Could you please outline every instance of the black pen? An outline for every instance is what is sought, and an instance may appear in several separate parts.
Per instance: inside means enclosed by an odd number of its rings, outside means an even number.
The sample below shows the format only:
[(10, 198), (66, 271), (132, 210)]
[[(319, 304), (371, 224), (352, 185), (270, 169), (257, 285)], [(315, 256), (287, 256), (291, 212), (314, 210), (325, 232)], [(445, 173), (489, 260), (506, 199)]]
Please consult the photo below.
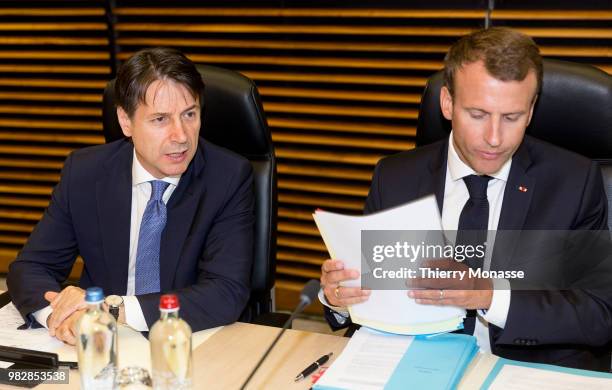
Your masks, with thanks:
[(323, 356), (303, 370), (302, 372), (295, 377), (295, 382), (297, 382), (316, 371), (318, 369), (329, 360), (329, 358), (333, 355), (333, 351), (328, 354)]

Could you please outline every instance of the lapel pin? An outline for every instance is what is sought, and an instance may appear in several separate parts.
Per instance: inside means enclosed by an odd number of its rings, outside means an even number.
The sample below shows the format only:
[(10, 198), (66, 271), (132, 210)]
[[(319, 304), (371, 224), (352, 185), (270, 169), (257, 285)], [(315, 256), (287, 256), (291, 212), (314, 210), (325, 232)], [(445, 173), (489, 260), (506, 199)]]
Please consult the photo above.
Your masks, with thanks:
[(528, 191), (527, 187), (521, 186), (520, 187), (519, 185), (518, 190), (524, 193), (526, 193)]

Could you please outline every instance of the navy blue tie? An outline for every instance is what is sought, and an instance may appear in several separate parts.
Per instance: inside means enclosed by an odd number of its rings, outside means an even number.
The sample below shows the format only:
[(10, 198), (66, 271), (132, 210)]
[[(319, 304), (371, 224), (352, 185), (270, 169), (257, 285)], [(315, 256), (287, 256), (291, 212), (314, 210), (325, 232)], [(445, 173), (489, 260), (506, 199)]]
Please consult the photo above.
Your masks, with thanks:
[[(468, 190), (470, 197), (464, 206), (460, 216), (457, 234), (456, 245), (469, 245), (473, 246), (482, 245), (486, 242), (488, 228), (489, 206), (487, 195), (488, 182), (493, 177), (487, 176), (470, 175), (463, 178), (465, 184)], [(463, 333), (468, 334), (474, 334), (476, 315), (476, 310), (467, 310), (467, 315), (464, 321), (464, 328)], [(475, 256), (466, 260), (466, 264), (472, 268), (482, 268), (484, 257)]]
[(156, 293), (160, 291), (160, 249), (161, 235), (166, 224), (167, 216), (166, 206), (163, 201), (162, 197), (169, 183), (159, 180), (151, 181), (151, 196), (146, 206), (142, 219), (139, 235), (136, 259), (135, 284), (135, 291), (136, 295), (151, 293)]
[[(489, 176), (470, 175), (463, 178), (470, 196), (463, 208), (460, 217), (458, 227), (456, 243), (460, 245), (473, 245), (471, 246), (483, 245), (486, 241), (488, 228), (489, 210), (489, 204), (487, 196), (488, 181), (493, 179)], [(472, 268), (481, 268), (485, 257), (475, 257), (467, 259), (466, 264)]]

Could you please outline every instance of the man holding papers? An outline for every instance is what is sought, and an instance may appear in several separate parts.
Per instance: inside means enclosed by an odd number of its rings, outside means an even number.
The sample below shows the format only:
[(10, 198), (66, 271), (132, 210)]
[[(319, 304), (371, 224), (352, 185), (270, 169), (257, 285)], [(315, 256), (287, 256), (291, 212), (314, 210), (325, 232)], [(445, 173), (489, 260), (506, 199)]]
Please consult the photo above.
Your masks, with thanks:
[[(503, 28), (491, 28), (470, 34), (453, 45), (446, 56), (444, 72), (445, 82), (440, 95), (441, 112), (452, 124), (452, 132), (446, 140), (382, 159), (376, 167), (365, 207), (366, 214), (387, 209), (434, 194), (441, 212), (443, 230), (536, 231), (607, 231), (607, 202), (603, 187), (601, 173), (597, 164), (583, 157), (525, 135), (542, 84), (542, 61), (537, 47), (532, 39), (518, 32)], [(408, 290), (408, 298), (424, 305), (450, 305), (471, 309), (464, 323), (464, 331), (477, 337), (480, 348), (510, 359), (548, 363), (580, 368), (603, 370), (610, 368), (610, 354), (604, 347), (612, 338), (612, 295), (608, 289), (591, 290), (585, 289), (515, 290), (510, 280), (467, 277), (447, 283), (425, 280), (415, 282), (422, 289)], [(371, 292), (355, 287), (343, 287), (341, 282), (359, 278), (359, 271), (344, 268), (343, 262), (339, 259), (325, 261), (322, 268), (320, 299), (332, 310), (326, 310), (326, 316), (333, 328), (350, 324), (343, 308), (366, 301)], [(472, 265), (448, 261), (437, 266), (460, 272)], [(565, 265), (555, 258), (547, 258), (548, 263), (559, 268)], [(599, 264), (609, 270), (609, 258)], [(533, 264), (525, 263), (526, 270)]]

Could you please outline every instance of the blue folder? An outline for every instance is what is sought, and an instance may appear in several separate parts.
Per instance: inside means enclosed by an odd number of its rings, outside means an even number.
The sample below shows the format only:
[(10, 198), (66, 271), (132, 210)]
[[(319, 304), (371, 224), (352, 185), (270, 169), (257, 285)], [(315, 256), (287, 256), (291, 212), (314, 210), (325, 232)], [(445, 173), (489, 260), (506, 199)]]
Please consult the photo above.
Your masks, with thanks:
[(428, 389), (437, 390), (452, 389), (456, 387), (467, 367), (479, 349), (474, 336), (459, 334), (440, 334), (433, 336), (417, 336), (408, 349), (398, 364), (386, 385), (384, 390), (409, 389)]

